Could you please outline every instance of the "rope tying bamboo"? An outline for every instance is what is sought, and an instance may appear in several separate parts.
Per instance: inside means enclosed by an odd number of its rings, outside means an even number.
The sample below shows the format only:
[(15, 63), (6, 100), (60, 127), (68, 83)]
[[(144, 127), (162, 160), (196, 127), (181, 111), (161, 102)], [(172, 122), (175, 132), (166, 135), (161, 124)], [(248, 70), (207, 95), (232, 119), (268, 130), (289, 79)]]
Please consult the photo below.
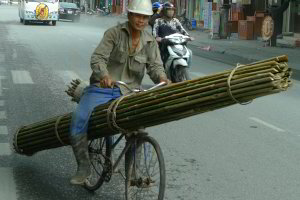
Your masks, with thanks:
[(118, 131), (124, 133), (130, 133), (131, 131), (124, 129), (119, 126), (116, 121), (117, 114), (116, 113), (118, 107), (121, 101), (125, 99), (127, 97), (131, 96), (133, 94), (138, 93), (133, 91), (132, 92), (126, 95), (124, 95), (117, 99), (112, 102), (109, 106), (107, 110), (107, 123), (109, 128), (113, 131)]
[(23, 152), (19, 149), (18, 144), (18, 135), (20, 131), (24, 126), (21, 126), (16, 132), (16, 134), (14, 138), (14, 144), (13, 142), (14, 146), (14, 147), (16, 151), (17, 152), (21, 154)]
[(125, 95), (113, 101), (110, 105), (107, 110), (107, 122), (108, 126), (112, 131), (116, 131), (116, 130), (123, 133), (127, 133), (131, 131), (127, 130), (126, 130), (122, 128), (117, 124), (116, 119), (117, 115), (116, 112), (117, 108), (120, 103), (124, 98), (128, 97), (128, 95)]
[(67, 145), (67, 144), (63, 142), (59, 135), (58, 131), (58, 127), (60, 120), (65, 116), (63, 115), (61, 116), (59, 116), (56, 121), (54, 131), (55, 129), (55, 133), (57, 138), (62, 145)]
[(227, 91), (232, 100), (239, 104), (244, 105), (250, 104), (252, 101), (245, 102), (241, 102), (234, 97), (231, 90), (231, 80), (233, 76), (237, 69), (243, 66), (247, 66), (246, 65), (242, 65), (238, 63), (236, 67), (232, 70), (228, 77), (227, 82), (227, 87), (228, 85)]

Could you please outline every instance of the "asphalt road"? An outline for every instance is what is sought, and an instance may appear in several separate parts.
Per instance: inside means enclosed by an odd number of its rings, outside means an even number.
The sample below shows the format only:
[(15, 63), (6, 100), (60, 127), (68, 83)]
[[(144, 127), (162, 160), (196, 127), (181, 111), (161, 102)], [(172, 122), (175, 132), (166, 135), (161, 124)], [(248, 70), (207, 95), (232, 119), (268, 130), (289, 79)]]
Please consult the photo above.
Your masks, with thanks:
[[(105, 30), (123, 19), (115, 17), (83, 17), (80, 23), (61, 21), (55, 26), (51, 26), (39, 24), (24, 25), (19, 23), (17, 12), (17, 7), (0, 5), (0, 180), (0, 200), (54, 200), (111, 199), (116, 200), (123, 199), (124, 183), (120, 175), (115, 175), (110, 183), (106, 184), (95, 193), (91, 194), (80, 187), (71, 186), (68, 182), (76, 167), (70, 146), (41, 152), (31, 157), (17, 155), (11, 150), (10, 145), (13, 135), (20, 126), (73, 111), (75, 106), (64, 92), (66, 85), (71, 79), (77, 78), (88, 80), (90, 74), (89, 61), (91, 54), (99, 42)], [(300, 82), (295, 80), (292, 88), (286, 92), (257, 99), (247, 106), (237, 105), (230, 107), (162, 125), (149, 128), (150, 135), (158, 140), (164, 154), (167, 172), (166, 199), (205, 200), (298, 200), (300, 195), (300, 145), (299, 123), (300, 115)], [(213, 61), (199, 57), (195, 52), (191, 74), (193, 78), (232, 68), (227, 64)], [(144, 84), (151, 84), (149, 78), (145, 78)]]

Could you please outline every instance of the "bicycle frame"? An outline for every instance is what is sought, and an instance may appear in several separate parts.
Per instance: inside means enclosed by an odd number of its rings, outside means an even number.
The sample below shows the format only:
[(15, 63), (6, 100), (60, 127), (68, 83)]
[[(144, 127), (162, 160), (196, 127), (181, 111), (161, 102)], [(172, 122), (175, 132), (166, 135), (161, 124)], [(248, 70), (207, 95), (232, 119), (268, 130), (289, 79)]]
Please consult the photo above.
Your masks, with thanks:
[[(119, 155), (117, 160), (113, 163), (113, 165), (112, 169), (113, 173), (114, 173), (118, 172), (116, 170), (119, 164), (123, 157), (133, 144), (136, 145), (136, 141), (138, 138), (139, 137), (143, 135), (143, 136), (145, 135), (137, 132), (137, 134), (132, 133), (132, 135), (127, 138), (126, 138), (126, 142), (125, 146), (122, 151), (120, 155)], [(126, 137), (126, 134), (122, 133), (118, 138), (112, 145), (111, 149), (113, 152), (115, 148), (120, 142), (124, 137)], [(126, 157), (125, 158), (126, 160)]]
[[(163, 155), (158, 143), (155, 139), (151, 137), (139, 127), (135, 130), (127, 132), (121, 132), (117, 139), (110, 139), (115, 136), (107, 136), (102, 139), (100, 138), (96, 139), (96, 143), (90, 142), (89, 153), (91, 156), (91, 162), (92, 170), (95, 176), (91, 175), (86, 181), (84, 185), (85, 188), (90, 191), (94, 191), (100, 188), (104, 182), (109, 182), (113, 174), (118, 173), (125, 179), (125, 196), (127, 200), (134, 196), (139, 195), (141, 192), (143, 195), (148, 194), (148, 189), (152, 191), (151, 195), (157, 196), (158, 200), (163, 200), (164, 196), (166, 176)], [(146, 91), (142, 89), (130, 89), (127, 84), (118, 80), (114, 85), (123, 86), (130, 92), (135, 93)], [(123, 161), (123, 157), (125, 157), (125, 173), (117, 167)], [(164, 81), (147, 90), (151, 90), (167, 84)], [(125, 136), (126, 142), (124, 148), (122, 142), (121, 148), (116, 148)], [(117, 149), (118, 155), (112, 153)], [(131, 193), (130, 191), (134, 191), (137, 190), (138, 192)], [(156, 168), (157, 173), (153, 173)], [(114, 159), (114, 154), (116, 157), (118, 159)], [(152, 161), (156, 163), (153, 165)], [(146, 169), (145, 173), (143, 169)]]

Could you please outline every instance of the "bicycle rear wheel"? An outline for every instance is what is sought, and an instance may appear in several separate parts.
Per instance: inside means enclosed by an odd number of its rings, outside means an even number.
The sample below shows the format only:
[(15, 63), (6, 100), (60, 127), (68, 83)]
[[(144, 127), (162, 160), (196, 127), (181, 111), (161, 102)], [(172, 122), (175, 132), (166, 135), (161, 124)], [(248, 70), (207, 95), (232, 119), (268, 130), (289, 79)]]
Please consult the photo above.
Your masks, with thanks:
[(111, 137), (107, 137), (103, 138), (100, 138), (90, 141), (88, 148), (89, 150), (89, 155), (91, 163), (91, 175), (87, 180), (84, 185), (84, 188), (90, 191), (94, 191), (101, 187), (104, 181), (109, 181), (111, 176), (112, 169), (110, 168), (112, 167), (111, 162), (111, 149), (112, 141)]
[(132, 144), (132, 152), (129, 158), (128, 163), (128, 169), (126, 173), (125, 190), (125, 194), (126, 200), (137, 199), (149, 200), (147, 199), (163, 200), (164, 196), (166, 180), (165, 167), (163, 155), (158, 143), (154, 138), (148, 136), (144, 136), (137, 139), (137, 144)]

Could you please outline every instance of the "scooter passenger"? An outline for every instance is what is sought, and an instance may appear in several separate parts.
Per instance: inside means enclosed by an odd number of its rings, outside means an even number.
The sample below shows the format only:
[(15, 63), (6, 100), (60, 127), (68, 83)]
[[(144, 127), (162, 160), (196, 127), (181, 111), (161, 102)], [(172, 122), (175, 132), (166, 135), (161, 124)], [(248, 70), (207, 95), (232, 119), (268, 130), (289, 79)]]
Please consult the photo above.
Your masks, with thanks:
[(149, 22), (150, 27), (151, 25), (152, 31), (153, 33), (153, 29), (155, 21), (155, 20), (162, 17), (161, 13), (162, 5), (160, 2), (156, 2), (152, 4), (153, 15), (150, 17)]

